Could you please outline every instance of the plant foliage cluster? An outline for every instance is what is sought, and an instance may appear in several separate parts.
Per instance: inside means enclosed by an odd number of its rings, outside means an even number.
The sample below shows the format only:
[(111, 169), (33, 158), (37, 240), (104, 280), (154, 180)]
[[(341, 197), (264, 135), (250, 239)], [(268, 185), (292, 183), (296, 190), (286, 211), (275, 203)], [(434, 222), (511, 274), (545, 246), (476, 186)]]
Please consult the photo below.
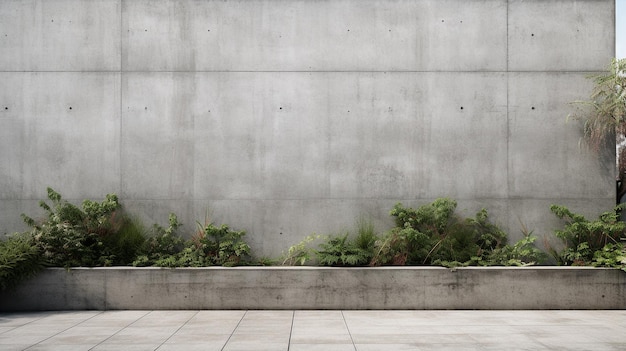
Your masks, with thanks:
[[(251, 247), (244, 241), (245, 231), (234, 231), (227, 225), (217, 226), (207, 220), (204, 224), (197, 223), (197, 232), (188, 240), (178, 234), (181, 225), (175, 214), (170, 214), (168, 228), (156, 225), (146, 230), (141, 222), (125, 213), (115, 195), (109, 194), (102, 202), (84, 201), (80, 207), (63, 200), (60, 194), (48, 188), (48, 201), (39, 203), (47, 215), (39, 222), (26, 215), (21, 215), (31, 229), (23, 233), (17, 233), (0, 242), (0, 289), (8, 288), (46, 266), (103, 266), (122, 265), (172, 267), (230, 266), (251, 264)], [(265, 259), (264, 264), (298, 265), (315, 264), (330, 266), (427, 265), (453, 267), (473, 265), (490, 266), (521, 266), (545, 263), (547, 255), (535, 246), (536, 237), (523, 227), (524, 238), (511, 245), (507, 243), (507, 234), (489, 220), (487, 211), (483, 208), (473, 217), (464, 218), (456, 214), (457, 202), (445, 197), (414, 209), (397, 203), (390, 212), (396, 225), (385, 233), (377, 233), (372, 223), (365, 219), (358, 220), (354, 230), (335, 235), (310, 235), (292, 247), (279, 259)], [(623, 241), (626, 229), (626, 223), (619, 220), (619, 206), (613, 211), (601, 214), (597, 220), (589, 220), (563, 206), (553, 205), (550, 210), (565, 222), (564, 228), (555, 231), (555, 236), (563, 243), (557, 247), (545, 243), (547, 249), (558, 265), (590, 265), (626, 269), (626, 251)]]
[(551, 210), (557, 217), (564, 220), (565, 224), (564, 228), (554, 232), (556, 236), (562, 243), (558, 249), (546, 243), (548, 251), (559, 265), (568, 265), (581, 266), (588, 265), (612, 267), (626, 269), (626, 252), (623, 239), (626, 233), (626, 222), (619, 220), (619, 214), (622, 209), (622, 205), (618, 206), (612, 211), (601, 213), (596, 220), (589, 220), (582, 215), (574, 213), (564, 206), (552, 205)]
[(483, 209), (477, 213), (475, 218), (462, 218), (455, 214), (457, 204), (453, 199), (441, 198), (415, 209), (398, 204), (389, 213), (395, 218), (396, 226), (385, 233), (377, 234), (372, 223), (362, 219), (358, 221), (355, 232), (325, 236), (324, 241), (315, 248), (308, 245), (314, 239), (310, 236), (298, 244), (291, 247), (283, 260), (283, 264), (304, 264), (315, 259), (317, 264), (333, 266), (422, 265), (440, 265), (449, 267), (473, 265), (528, 265), (540, 263), (545, 255), (533, 245), (537, 237), (528, 234), (514, 245), (507, 245), (507, 234), (489, 221), (487, 211)]
[(245, 263), (250, 256), (250, 247), (243, 239), (245, 231), (232, 231), (227, 225), (215, 226), (212, 222), (205, 225), (198, 225), (198, 231), (191, 239), (186, 241), (175, 233), (180, 225), (175, 215), (170, 215), (170, 226), (166, 229), (155, 225), (156, 235), (150, 238), (144, 254), (132, 263), (136, 266), (184, 267), (198, 267), (219, 265), (224, 266), (234, 266)]
[(0, 240), (0, 289), (4, 289), (33, 274), (43, 267), (49, 266), (64, 267), (77, 267), (117, 266), (124, 265), (174, 267), (222, 265), (227, 266), (247, 263), (251, 250), (243, 238), (245, 232), (232, 231), (226, 224), (218, 227), (211, 223), (201, 227), (201, 232), (192, 239), (186, 240), (177, 234), (180, 224), (175, 214), (170, 214), (168, 227), (164, 228), (156, 224), (147, 231), (139, 220), (128, 215), (122, 208), (116, 195), (108, 194), (102, 202), (86, 200), (79, 207), (63, 199), (61, 195), (49, 187), (47, 191), (48, 202), (42, 200), (39, 205), (45, 212), (44, 218), (38, 221), (22, 213), (22, 218), (31, 229), (26, 232), (13, 234), (5, 240)]

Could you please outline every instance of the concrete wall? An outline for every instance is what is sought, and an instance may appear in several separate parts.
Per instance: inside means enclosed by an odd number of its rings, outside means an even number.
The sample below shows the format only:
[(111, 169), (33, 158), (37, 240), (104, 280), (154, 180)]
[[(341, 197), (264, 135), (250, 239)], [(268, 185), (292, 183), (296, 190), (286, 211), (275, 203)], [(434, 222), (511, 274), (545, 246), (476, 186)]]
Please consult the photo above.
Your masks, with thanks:
[(37, 204), (48, 185), (75, 202), (116, 192), (126, 207), (151, 222), (166, 224), (168, 212), (176, 212), (189, 230), (210, 211), (213, 220), (248, 232), (248, 239), (257, 255), (275, 255), (312, 232), (325, 233), (349, 229), (360, 214), (372, 218), (380, 230), (392, 225), (387, 212), (397, 201), (416, 206), (442, 196), (454, 197), (467, 216), (486, 206), (495, 221), (519, 238), (519, 220), (541, 237), (560, 224), (549, 212), (550, 203), (562, 203), (591, 216), (613, 207), (615, 194), (613, 159), (600, 160), (579, 150), (580, 125), (565, 122), (573, 100), (588, 97), (592, 85), (586, 75), (604, 69), (614, 54), (614, 0), (293, 0), (212, 1), (186, 0), (3, 0), (0, 6), (0, 233), (24, 229), (19, 213), (39, 214)]
[(225, 268), (219, 267), (171, 269), (123, 268), (66, 269), (60, 268), (48, 269), (12, 290), (0, 292), (0, 311), (96, 309), (100, 310), (119, 309), (392, 309), (476, 309), (487, 310), (512, 309), (626, 309), (626, 275), (622, 270), (586, 267), (474, 267), (451, 269), (436, 267), (392, 267), (340, 268), (318, 267), (247, 267)]

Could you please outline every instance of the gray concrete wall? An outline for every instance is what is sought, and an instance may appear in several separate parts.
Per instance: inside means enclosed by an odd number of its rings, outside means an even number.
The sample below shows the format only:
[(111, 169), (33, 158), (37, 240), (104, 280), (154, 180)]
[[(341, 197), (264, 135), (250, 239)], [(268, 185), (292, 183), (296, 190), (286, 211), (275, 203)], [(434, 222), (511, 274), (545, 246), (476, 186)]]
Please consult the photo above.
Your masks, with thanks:
[(19, 213), (38, 214), (37, 203), (49, 185), (74, 202), (117, 192), (125, 206), (148, 221), (166, 224), (168, 212), (176, 212), (189, 231), (211, 211), (213, 220), (249, 232), (248, 238), (258, 256), (276, 255), (312, 232), (325, 233), (351, 228), (357, 216), (369, 216), (382, 231), (392, 225), (387, 212), (398, 201), (415, 206), (445, 195), (459, 200), (459, 209), (469, 216), (482, 207), (489, 209), (493, 219), (519, 238), (519, 220), (542, 237), (560, 224), (549, 212), (550, 203), (560, 203), (591, 216), (609, 209), (614, 203), (613, 159), (600, 160), (578, 149), (580, 125), (565, 122), (573, 100), (588, 97), (592, 84), (584, 77), (604, 69), (614, 54), (614, 0), (326, 0), (199, 1), (195, 0), (3, 0), (0, 7), (0, 233), (24, 229)]
[(48, 269), (13, 290), (0, 292), (0, 311), (96, 309), (294, 309), (479, 309), (484, 310), (521, 309), (626, 309), (625, 274), (622, 270), (586, 267), (474, 267), (451, 269), (436, 267), (392, 267), (340, 268), (318, 267), (240, 267), (232, 268), (211, 267), (178, 269), (138, 268)]

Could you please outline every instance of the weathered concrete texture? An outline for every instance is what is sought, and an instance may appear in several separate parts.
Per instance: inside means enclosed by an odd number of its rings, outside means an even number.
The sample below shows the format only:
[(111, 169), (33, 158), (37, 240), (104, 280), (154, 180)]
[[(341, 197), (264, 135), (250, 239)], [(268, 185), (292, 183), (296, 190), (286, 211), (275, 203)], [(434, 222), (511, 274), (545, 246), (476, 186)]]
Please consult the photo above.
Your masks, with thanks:
[(1, 192), (4, 200), (44, 198), (47, 185), (61, 190), (63, 195), (70, 199), (80, 199), (86, 197), (100, 197), (109, 192), (120, 192), (120, 174), (120, 73), (88, 72), (3, 72), (0, 77), (4, 88), (0, 90), (0, 100), (4, 102), (0, 126), (1, 133), (9, 136), (0, 142), (8, 148), (2, 150), (3, 159), (2, 170), (7, 170), (0, 176)]
[(615, 42), (615, 13), (614, 1), (592, 0), (552, 0), (548, 1), (536, 0), (509, 0), (508, 37), (508, 69), (512, 71), (594, 71), (608, 64), (607, 55), (614, 56)]
[(135, 1), (123, 1), (123, 69), (130, 71), (341, 71), (445, 70), (460, 71), (492, 70), (501, 71), (506, 69), (507, 14), (507, 0), (462, 1), (452, 0), (408, 1), (356, 1), (350, 0), (328, 1), (216, 1), (202, 2), (190, 0), (176, 1)]
[(469, 268), (449, 269), (434, 267), (327, 268), (313, 267), (253, 267), (180, 269), (136, 268), (49, 269), (14, 290), (0, 294), (0, 311), (30, 310), (115, 309), (366, 309), (621, 309), (626, 309), (625, 272), (613, 269), (559, 267), (497, 268)]
[(120, 13), (120, 0), (90, 0), (86, 1), (66, 0), (3, 0), (0, 9), (0, 71), (117, 71), (121, 70)]
[(381, 231), (392, 225), (387, 213), (396, 201), (416, 206), (444, 196), (455, 198), (467, 216), (486, 206), (495, 221), (518, 236), (519, 220), (541, 237), (556, 227), (548, 208), (550, 203), (574, 204), (573, 210), (593, 216), (614, 204), (613, 159), (600, 160), (579, 150), (580, 124), (565, 121), (572, 108), (567, 103), (587, 97), (592, 86), (585, 76), (603, 70), (614, 53), (614, 0), (426, 0), (420, 1), (346, 0), (321, 1), (69, 0), (0, 0), (0, 233), (24, 229), (18, 213), (31, 210), (50, 185), (71, 201), (103, 198), (106, 193), (116, 192), (126, 206), (150, 223), (167, 224), (167, 212), (177, 212), (188, 234), (209, 210), (213, 220), (247, 232), (257, 256), (274, 256), (313, 232), (324, 233), (348, 230), (360, 214), (370, 217)]

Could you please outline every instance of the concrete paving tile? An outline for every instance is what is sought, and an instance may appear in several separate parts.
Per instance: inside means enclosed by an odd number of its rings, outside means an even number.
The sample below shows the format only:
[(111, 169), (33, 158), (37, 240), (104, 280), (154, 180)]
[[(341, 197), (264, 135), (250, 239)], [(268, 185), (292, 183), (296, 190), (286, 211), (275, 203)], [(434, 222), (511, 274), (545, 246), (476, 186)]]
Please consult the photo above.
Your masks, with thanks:
[(295, 329), (291, 332), (292, 337), (312, 337), (325, 336), (350, 335), (349, 331), (345, 328), (327, 328), (319, 327), (317, 328)]
[(33, 345), (38, 343), (49, 338), (55, 334), (38, 332), (40, 333), (21, 334), (18, 330), (14, 330), (0, 335), (0, 345), (2, 345), (1, 349), (4, 345), (19, 344), (26, 344)]
[(242, 319), (247, 311), (221, 311), (200, 311), (190, 319), (188, 320), (186, 325), (215, 325), (224, 324), (236, 326)]
[(477, 343), (489, 345), (489, 344), (512, 345), (529, 345), (541, 348), (542, 345), (527, 335), (515, 333), (506, 334), (504, 333), (495, 334), (481, 333), (470, 333), (470, 337)]
[(355, 346), (351, 343), (349, 344), (291, 344), (288, 351), (356, 351)]
[(195, 333), (176, 333), (167, 340), (164, 344), (220, 344), (223, 346), (228, 340), (231, 336), (231, 334), (217, 334)]
[(224, 334), (232, 334), (237, 326), (237, 323), (221, 323), (217, 322), (205, 323), (207, 324), (199, 323), (188, 323), (181, 327), (177, 332), (177, 334), (189, 335), (196, 334), (215, 334), (219, 335)]
[(148, 344), (127, 344), (123, 345), (117, 344), (104, 343), (98, 345), (90, 350), (97, 351), (122, 351), (120, 350), (127, 351), (154, 351), (159, 348), (160, 344), (146, 343)]
[(50, 312), (29, 312), (27, 313), (0, 313), (0, 326), (6, 327), (11, 326), (20, 326), (28, 324), (32, 322), (43, 318), (50, 315)]
[(152, 311), (136, 321), (131, 325), (134, 327), (141, 327), (164, 326), (182, 326), (198, 313), (195, 311)]
[(418, 351), (421, 349), (417, 345), (411, 344), (406, 344), (390, 343), (388, 344), (354, 344), (356, 351), (381, 351), (385, 350), (402, 351)]
[(92, 326), (115, 327), (124, 327), (129, 325), (140, 319), (149, 313), (151, 311), (136, 311), (106, 311), (83, 322), (79, 326), (87, 327)]
[(600, 326), (570, 326), (550, 325), (548, 326), (531, 327), (529, 326), (519, 327), (518, 331), (535, 339), (540, 340), (544, 339), (548, 340), (557, 338), (577, 342), (602, 341), (599, 336), (605, 332), (604, 328)]
[(343, 311), (343, 315), (345, 319), (356, 319), (363, 318), (388, 319), (395, 320), (408, 318), (413, 319), (419, 319), (426, 320), (434, 318), (436, 315), (437, 311), (417, 310), (418, 311), (408, 310), (390, 310), (392, 311), (384, 310), (350, 310), (348, 311)]
[(344, 320), (342, 311), (329, 311), (307, 310), (299, 310), (294, 312), (294, 321), (313, 319), (314, 320)]
[(533, 351), (548, 350), (545, 345), (538, 344), (534, 343), (526, 344), (516, 344), (513, 342), (507, 343), (509, 342), (501, 342), (503, 343), (486, 344), (480, 343), (480, 350), (485, 351), (500, 351), (504, 350), (509, 351)]
[(271, 334), (248, 334), (236, 333), (232, 335), (228, 341), (228, 343), (247, 342), (273, 343), (289, 343), (290, 337), (289, 333)]
[(32, 346), (32, 344), (5, 344), (7, 345), (2, 345), (1, 350), (6, 351), (22, 351)]
[[(462, 344), (451, 343), (449, 344), (418, 344), (416, 349), (422, 351), (480, 351), (484, 350), (483, 346), (479, 345), (468, 344), (460, 343)], [(508, 350), (508, 347), (501, 350)]]
[(60, 312), (56, 314), (52, 314), (44, 317), (33, 322), (29, 324), (38, 325), (75, 325), (94, 317), (103, 312), (97, 311), (74, 311), (70, 312)]
[(7, 332), (11, 330), (15, 329), (15, 327), (1, 327), (0, 325), (0, 334)]
[[(551, 349), (578, 350), (597, 350), (602, 343), (597, 341), (592, 338), (587, 338), (584, 336), (572, 337), (561, 335), (563, 336), (544, 336), (536, 337), (535, 341)], [(622, 344), (622, 351), (624, 347)]]
[(557, 345), (545, 345), (545, 350), (556, 350), (579, 351), (622, 351), (625, 349), (623, 344), (615, 344), (589, 343), (572, 343), (564, 342)]
[(292, 335), (289, 341), (293, 344), (348, 344), (352, 345), (353, 343), (351, 336), (347, 333), (339, 334), (330, 334), (314, 333), (308, 335), (304, 334), (298, 335)]
[(456, 328), (465, 326), (452, 326), (444, 325), (426, 326), (422, 325), (418, 326), (392, 325), (386, 325), (382, 326), (376, 325), (351, 325), (348, 329), (353, 333), (357, 332), (361, 334), (382, 335), (380, 336), (399, 334), (412, 334), (419, 335), (430, 334), (434, 335), (449, 334), (453, 332), (456, 334), (460, 334)]
[(343, 319), (328, 320), (324, 319), (309, 319), (305, 320), (299, 319), (295, 319), (293, 322), (293, 329), (321, 328), (328, 329), (335, 329), (346, 330), (346, 324)]
[(554, 325), (568, 326), (569, 325), (605, 325), (609, 318), (615, 318), (615, 322), (622, 320), (626, 323), (626, 314), (621, 311), (550, 311), (507, 311), (509, 318), (502, 318), (503, 322), (508, 325), (531, 326)]
[(8, 335), (45, 335), (50, 336), (55, 335), (59, 333), (72, 327), (67, 325), (42, 325), (28, 324), (20, 327), (17, 327), (12, 330), (2, 334), (3, 336)]
[(223, 324), (228, 325), (235, 326), (239, 325), (242, 319), (226, 319), (214, 318), (210, 319), (198, 318), (194, 317), (185, 323), (185, 326), (208, 326), (208, 327), (212, 326), (223, 325)]
[(489, 324), (498, 325), (502, 324), (500, 320), (496, 318), (487, 316), (482, 318), (477, 322), (475, 317), (468, 318), (465, 313), (455, 314), (459, 319), (449, 318), (447, 314), (440, 311), (388, 311), (392, 313), (387, 314), (383, 311), (344, 311), (345, 320), (349, 328), (369, 325), (394, 326), (424, 326), (443, 325), (448, 326), (452, 322), (459, 325), (484, 324), (493, 319)]
[(165, 326), (167, 327), (134, 327), (130, 326), (122, 330), (105, 341), (105, 343), (112, 344), (149, 344), (156, 343), (160, 344), (164, 342), (172, 336), (177, 331), (177, 327)]
[(252, 351), (250, 350), (259, 351), (285, 351), (289, 350), (289, 343), (262, 343), (251, 341), (247, 342), (229, 342), (223, 349), (223, 351)]
[(445, 344), (449, 343), (458, 344), (476, 344), (477, 342), (468, 335), (462, 334), (441, 334), (437, 335), (425, 334), (389, 334), (385, 335), (369, 334), (361, 334), (359, 330), (351, 333), (352, 339), (355, 344), (385, 344), (389, 343), (410, 344)]
[(292, 320), (294, 313), (294, 311), (286, 310), (275, 311), (269, 310), (254, 310), (252, 311), (247, 311), (244, 317), (244, 320), (273, 320), (277, 321), (282, 320)]
[[(432, 328), (422, 328), (428, 333), (436, 333), (436, 331), (441, 332), (448, 334), (452, 331), (456, 334), (489, 335), (509, 335), (514, 334), (520, 332), (513, 326), (500, 325), (496, 326), (474, 325), (452, 325), (450, 326), (440, 326)], [(422, 330), (415, 331), (418, 333), (422, 333)]]
[(291, 329), (291, 323), (285, 323), (281, 322), (277, 323), (275, 322), (269, 321), (266, 323), (255, 323), (243, 322), (237, 326), (235, 332), (238, 333), (256, 334), (277, 333), (290, 333)]
[(104, 341), (121, 330), (120, 328), (112, 327), (74, 327), (53, 336), (41, 342), (41, 344), (54, 344), (58, 345), (67, 344), (90, 344), (95, 345)]
[[(0, 350), (87, 350), (94, 346), (94, 350), (217, 350), (225, 346), (224, 350), (356, 350), (513, 350), (517, 351), (542, 350), (623, 350), (626, 343), (626, 311), (247, 311), (112, 311), (108, 312), (88, 311), (55, 313), (15, 314), (16, 320), (11, 319), (12, 314), (2, 314), (4, 325), (0, 323)], [(158, 323), (170, 317), (174, 317), (170, 322)]]
[(192, 344), (179, 343), (175, 344), (164, 344), (159, 347), (156, 351), (182, 351), (180, 350), (189, 351), (219, 351), (223, 349), (224, 344), (218, 344), (220, 343), (212, 344), (202, 343), (196, 344)]
[(55, 345), (47, 344), (38, 344), (28, 348), (28, 351), (87, 351), (92, 349), (97, 344), (70, 344), (66, 345), (62, 344), (53, 344)]
[(352, 343), (351, 335), (347, 332), (341, 333), (323, 333), (316, 331), (315, 332), (309, 333), (292, 334), (290, 339), (292, 343), (309, 343), (313, 344), (320, 343), (343, 343), (348, 342)]

